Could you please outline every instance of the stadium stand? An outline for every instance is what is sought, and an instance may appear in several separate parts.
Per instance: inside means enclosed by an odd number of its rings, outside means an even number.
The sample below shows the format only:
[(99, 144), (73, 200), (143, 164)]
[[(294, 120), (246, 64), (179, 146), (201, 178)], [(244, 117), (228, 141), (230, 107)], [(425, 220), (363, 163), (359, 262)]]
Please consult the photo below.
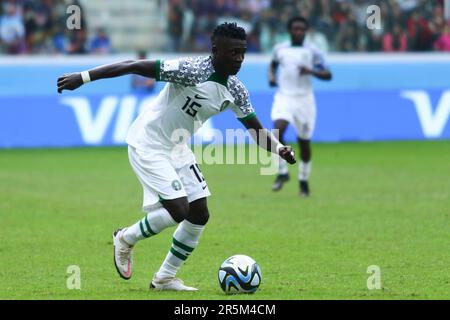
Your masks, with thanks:
[[(210, 33), (214, 26), (223, 21), (235, 21), (246, 29), (248, 36), (248, 52), (269, 52), (275, 43), (288, 38), (285, 27), (287, 20), (294, 15), (303, 15), (311, 21), (309, 39), (324, 51), (339, 52), (396, 52), (450, 51), (450, 9), (448, 0), (390, 0), (386, 1), (376, 0), (172, 0), (135, 0), (131, 1), (115, 0), (104, 1), (92, 0), (3, 0), (0, 9), (0, 54), (82, 54), (86, 53), (101, 54), (128, 52), (135, 52), (139, 50), (167, 52), (203, 52), (208, 51)], [(78, 5), (81, 9), (82, 26), (80, 30), (68, 30), (66, 26), (69, 5)], [(366, 26), (368, 5), (378, 5), (381, 10), (381, 29), (369, 30)]]

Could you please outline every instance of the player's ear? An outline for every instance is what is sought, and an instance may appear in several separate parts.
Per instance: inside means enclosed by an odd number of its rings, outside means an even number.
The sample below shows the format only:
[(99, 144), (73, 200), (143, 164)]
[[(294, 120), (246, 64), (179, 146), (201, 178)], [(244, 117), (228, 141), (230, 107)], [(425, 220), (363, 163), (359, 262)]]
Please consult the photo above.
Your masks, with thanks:
[(213, 55), (217, 55), (218, 48), (217, 47), (216, 43), (212, 43), (212, 47), (211, 51)]

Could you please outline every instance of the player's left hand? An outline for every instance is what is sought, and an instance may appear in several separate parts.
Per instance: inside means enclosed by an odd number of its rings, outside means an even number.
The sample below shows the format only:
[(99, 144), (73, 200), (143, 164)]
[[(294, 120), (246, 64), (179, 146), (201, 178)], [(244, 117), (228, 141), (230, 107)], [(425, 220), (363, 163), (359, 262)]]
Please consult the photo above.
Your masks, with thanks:
[(282, 146), (279, 151), (279, 155), (282, 159), (286, 160), (289, 164), (294, 164), (296, 163), (295, 154), (292, 148), (293, 147), (287, 146)]
[(72, 90), (76, 89), (81, 86), (83, 82), (81, 74), (77, 72), (78, 73), (73, 73), (65, 74), (62, 76), (58, 78), (57, 85), (58, 89), (58, 93), (62, 93), (63, 90)]

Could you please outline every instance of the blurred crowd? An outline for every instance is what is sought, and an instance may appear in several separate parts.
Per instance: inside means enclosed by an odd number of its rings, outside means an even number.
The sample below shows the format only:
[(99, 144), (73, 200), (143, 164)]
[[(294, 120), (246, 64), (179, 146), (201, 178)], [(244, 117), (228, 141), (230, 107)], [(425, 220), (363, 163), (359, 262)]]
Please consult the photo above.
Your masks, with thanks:
[[(270, 52), (275, 43), (289, 39), (286, 28), (287, 20), (294, 15), (301, 15), (308, 19), (311, 25), (308, 39), (324, 51), (352, 52), (433, 51), (431, 50), (450, 51), (450, 21), (445, 19), (444, 0), (169, 0), (168, 17), (168, 30), (171, 40), (168, 50), (177, 51), (205, 51), (209, 49), (209, 37), (214, 26), (223, 21), (235, 21), (246, 29), (249, 41), (248, 48), (250, 52)], [(370, 30), (367, 26), (367, 20), (371, 15), (366, 12), (369, 5), (377, 5), (380, 9), (381, 25), (379, 29)]]
[[(216, 25), (225, 21), (235, 21), (248, 32), (248, 52), (270, 52), (276, 43), (289, 39), (286, 27), (287, 20), (294, 15), (302, 15), (310, 21), (310, 29), (307, 39), (324, 51), (351, 52), (361, 52), (450, 51), (450, 22), (444, 8), (444, 0), (166, 0), (168, 21), (167, 26), (168, 45), (164, 49), (170, 52), (204, 52), (210, 49), (210, 35)], [(88, 37), (87, 27), (80, 0), (0, 0), (0, 54), (85, 54), (105, 54), (113, 52), (110, 38), (105, 29), (89, 30), (92, 36)], [(76, 4), (81, 10), (81, 29), (71, 30), (67, 26), (67, 7)], [(381, 26), (372, 30), (367, 27), (367, 20), (370, 15), (366, 12), (369, 5), (376, 5), (380, 8)]]
[[(78, 0), (1, 0), (0, 11), (0, 53), (13, 54), (74, 54), (97, 53), (110, 53), (112, 49), (110, 40), (105, 31), (101, 29), (96, 30), (95, 36), (88, 40), (85, 17), (84, 19), (82, 7)], [(70, 19), (72, 13), (80, 13), (77, 17), (80, 23), (80, 28), (68, 28), (68, 17), (71, 23), (76, 23), (76, 18)], [(71, 5), (75, 5), (82, 10), (66, 12)]]

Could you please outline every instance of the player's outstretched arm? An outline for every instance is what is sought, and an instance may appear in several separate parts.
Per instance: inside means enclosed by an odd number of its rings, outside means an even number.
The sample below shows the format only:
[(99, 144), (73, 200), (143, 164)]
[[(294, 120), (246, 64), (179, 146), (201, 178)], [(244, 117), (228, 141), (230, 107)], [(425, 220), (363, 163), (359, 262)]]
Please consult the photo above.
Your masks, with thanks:
[(129, 74), (136, 74), (151, 78), (156, 78), (156, 62), (149, 60), (128, 60), (126, 61), (100, 66), (87, 71), (64, 74), (64, 75), (58, 78), (57, 82), (58, 92), (60, 93), (64, 90), (72, 90), (76, 89), (85, 83), (96, 80), (121, 76)]
[(295, 156), (294, 152), (290, 146), (285, 146), (279, 142), (279, 140), (265, 128), (263, 128), (258, 118), (256, 116), (243, 122), (244, 126), (245, 126), (259, 146), (273, 153), (277, 154), (286, 161), (291, 164), (295, 164), (296, 162)]

